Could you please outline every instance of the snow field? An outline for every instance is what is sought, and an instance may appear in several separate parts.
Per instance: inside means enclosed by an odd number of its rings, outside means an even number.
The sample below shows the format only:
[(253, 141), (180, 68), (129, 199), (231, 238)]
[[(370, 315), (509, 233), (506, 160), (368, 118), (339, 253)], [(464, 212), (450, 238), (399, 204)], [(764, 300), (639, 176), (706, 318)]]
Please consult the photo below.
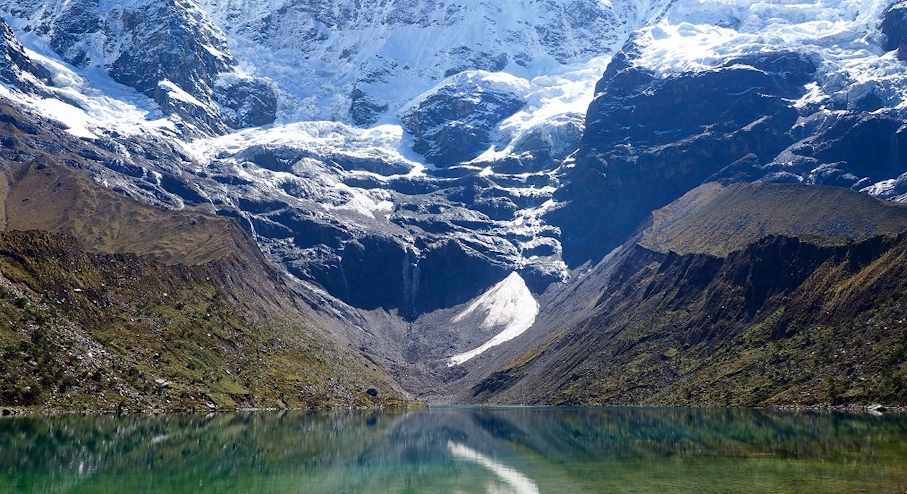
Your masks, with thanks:
[(539, 306), (520, 275), (515, 272), (488, 290), (463, 311), (452, 319), (451, 323), (455, 324), (460, 323), (474, 314), (484, 317), (478, 328), (484, 330), (503, 328), (500, 332), (484, 344), (472, 350), (452, 356), (447, 365), (451, 367), (462, 364), (493, 347), (516, 338), (530, 328), (534, 323), (539, 311)]

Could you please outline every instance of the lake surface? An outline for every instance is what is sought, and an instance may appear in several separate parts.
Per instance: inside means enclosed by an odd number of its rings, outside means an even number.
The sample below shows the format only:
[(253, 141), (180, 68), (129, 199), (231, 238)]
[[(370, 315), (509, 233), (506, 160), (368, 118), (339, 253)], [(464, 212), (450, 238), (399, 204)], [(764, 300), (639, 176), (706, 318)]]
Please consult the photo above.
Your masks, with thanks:
[(755, 410), (673, 409), (439, 408), (414, 411), (373, 411), (336, 413), (264, 412), (239, 414), (17, 417), (0, 419), (0, 493), (514, 493), (699, 492), (831, 492), (907, 493), (907, 414), (792, 413)]

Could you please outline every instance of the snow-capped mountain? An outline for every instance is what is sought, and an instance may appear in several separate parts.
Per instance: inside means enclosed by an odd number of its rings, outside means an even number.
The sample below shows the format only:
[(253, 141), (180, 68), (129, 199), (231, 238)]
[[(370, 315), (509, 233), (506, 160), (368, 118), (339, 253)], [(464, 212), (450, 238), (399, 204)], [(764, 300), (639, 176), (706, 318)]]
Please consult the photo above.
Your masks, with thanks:
[(480, 1), (376, 0), (306, 1), (278, 0), (265, 3), (247, 0), (201, 0), (201, 4), (230, 38), (230, 47), (239, 65), (249, 72), (270, 78), (281, 88), (283, 96), (281, 115), (283, 121), (314, 120), (350, 121), (366, 125), (391, 116), (416, 97), (449, 76), (468, 70), (508, 73), (527, 80), (560, 72), (564, 66), (587, 65), (590, 60), (607, 56), (626, 39), (629, 32), (650, 16), (651, 2), (545, 1), (521, 0), (507, 3)]
[[(895, 50), (903, 35), (893, 27), (903, 16), (903, 6), (889, 1), (747, 2), (730, 0), (692, 1), (678, 0), (659, 21), (637, 31), (608, 67), (587, 114), (586, 129), (574, 166), (564, 178), (569, 185), (555, 194), (555, 199), (570, 200), (569, 206), (553, 212), (546, 220), (562, 227), (562, 242), (574, 249), (565, 257), (570, 265), (599, 258), (625, 240), (651, 210), (663, 206), (704, 181), (791, 182), (842, 186), (901, 201), (907, 152), (904, 129), (907, 68)], [(582, 214), (590, 209), (612, 212), (606, 223)]]
[(276, 96), (271, 83), (248, 76), (237, 69), (227, 46), (227, 38), (195, 1), (179, 0), (164, 2), (138, 0), (129, 2), (108, 1), (10, 2), (3, 6), (7, 18), (37, 50), (73, 65), (83, 72), (100, 69), (116, 82), (130, 87), (155, 101), (158, 107), (155, 112), (172, 120), (186, 138), (223, 133), (228, 129), (272, 123), (276, 116)]
[[(284, 0), (0, 0), (0, 12), (9, 27), (4, 37), (0, 95), (23, 109), (54, 120), (97, 149), (96, 181), (137, 199), (171, 208), (197, 207), (243, 220), (270, 259), (292, 275), (359, 309), (385, 309), (409, 320), (470, 301), (503, 281), (535, 296), (625, 241), (647, 215), (706, 181), (799, 182), (845, 186), (892, 200), (903, 200), (907, 191), (907, 133), (903, 132), (907, 86), (907, 3), (888, 0), (753, 1), (731, 0), (521, 0), (504, 4), (478, 0), (344, 0), (335, 2)], [(450, 357), (482, 346), (463, 336), (437, 362), (445, 369)], [(525, 325), (496, 321), (494, 330)]]
[(517, 270), (536, 291), (567, 276), (556, 229), (538, 219), (556, 204), (550, 199), (559, 182), (553, 170), (577, 147), (595, 80), (627, 37), (663, 7), (663, 3), (631, 2), (612, 4), (597, 1), (519, 2), (505, 6), (482, 2), (288, 2), (196, 1), (136, 2), (0, 2), (0, 7), (33, 58), (55, 73), (51, 91), (74, 108), (45, 100), (25, 102), (37, 111), (59, 120), (84, 137), (111, 140), (110, 148), (159, 136), (177, 141), (187, 152), (148, 161), (127, 156), (100, 180), (154, 203), (174, 206), (205, 205), (220, 213), (242, 217), (274, 260), (298, 277), (318, 283), (331, 294), (358, 307), (394, 309), (410, 316), (465, 301)]

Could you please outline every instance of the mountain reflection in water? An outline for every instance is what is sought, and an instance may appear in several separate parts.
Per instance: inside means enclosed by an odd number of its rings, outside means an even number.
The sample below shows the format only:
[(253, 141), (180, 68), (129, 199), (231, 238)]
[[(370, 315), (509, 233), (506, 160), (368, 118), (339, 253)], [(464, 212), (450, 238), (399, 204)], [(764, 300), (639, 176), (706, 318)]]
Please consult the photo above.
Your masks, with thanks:
[(297, 412), (269, 412), (204, 415), (164, 415), (19, 417), (0, 419), (0, 494), (60, 492), (85, 493), (143, 492), (154, 493), (317, 493), (479, 493), (692, 492), (907, 492), (907, 416), (896, 414), (795, 413), (754, 410), (643, 409), (470, 408), (466, 407), (409, 411)]

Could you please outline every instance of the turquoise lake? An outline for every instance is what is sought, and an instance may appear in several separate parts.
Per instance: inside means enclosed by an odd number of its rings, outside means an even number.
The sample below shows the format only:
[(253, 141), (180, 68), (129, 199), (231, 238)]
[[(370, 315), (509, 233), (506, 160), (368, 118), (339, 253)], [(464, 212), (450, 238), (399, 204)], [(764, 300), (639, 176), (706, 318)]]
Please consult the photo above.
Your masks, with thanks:
[(209, 415), (81, 415), (10, 417), (0, 419), (0, 493), (500, 493), (744, 492), (907, 493), (907, 414), (789, 412), (731, 409), (461, 408), (400, 411), (222, 413)]

